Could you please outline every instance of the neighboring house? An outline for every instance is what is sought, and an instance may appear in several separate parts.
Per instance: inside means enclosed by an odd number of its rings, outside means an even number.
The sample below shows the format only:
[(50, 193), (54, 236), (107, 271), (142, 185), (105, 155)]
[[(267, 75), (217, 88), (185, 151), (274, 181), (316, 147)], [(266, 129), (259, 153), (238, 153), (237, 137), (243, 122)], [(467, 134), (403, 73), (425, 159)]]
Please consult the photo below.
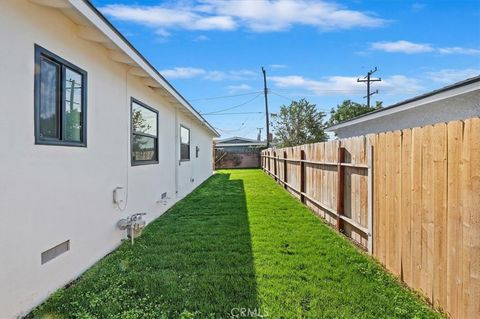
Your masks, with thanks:
[[(117, 229), (117, 221), (136, 212), (146, 212), (146, 221), (150, 222), (195, 188), (212, 174), (212, 138), (219, 134), (87, 0), (0, 0), (0, 74), (1, 94), (0, 141), (1, 149), (0, 188), (0, 248), (1, 254), (0, 277), (0, 318), (13, 318), (23, 315), (59, 288), (73, 280), (120, 244), (127, 232)], [(117, 202), (113, 200), (114, 189)]]
[(215, 168), (219, 169), (222, 168), (249, 168), (260, 167), (260, 150), (266, 147), (266, 143), (267, 142), (240, 137), (233, 137), (224, 139), (216, 140), (214, 145), (215, 149)]
[(454, 120), (460, 120), (480, 116), (480, 75), (442, 88), (363, 115), (341, 123), (331, 126), (325, 130), (336, 133), (338, 138), (343, 138), (381, 132), (421, 126), (442, 122), (446, 122)]

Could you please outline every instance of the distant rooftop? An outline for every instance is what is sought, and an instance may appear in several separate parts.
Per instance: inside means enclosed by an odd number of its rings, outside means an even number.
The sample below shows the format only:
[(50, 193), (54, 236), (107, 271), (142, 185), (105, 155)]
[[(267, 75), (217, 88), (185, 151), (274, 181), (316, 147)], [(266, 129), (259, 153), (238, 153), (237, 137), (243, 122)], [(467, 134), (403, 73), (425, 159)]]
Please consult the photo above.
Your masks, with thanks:
[(441, 93), (447, 93), (456, 89), (468, 86), (474, 84), (479, 84), (478, 88), (475, 89), (480, 89), (480, 75), (474, 77), (437, 89), (424, 94), (419, 95), (402, 101), (386, 107), (367, 113), (361, 115), (351, 119), (339, 123), (329, 127), (325, 130), (330, 131), (334, 131), (338, 129), (349, 125), (358, 123), (376, 118), (396, 111), (394, 109), (398, 108), (400, 112), (401, 106), (405, 106), (417, 102), (418, 105), (413, 105), (415, 106), (421, 105), (422, 100), (437, 95)]

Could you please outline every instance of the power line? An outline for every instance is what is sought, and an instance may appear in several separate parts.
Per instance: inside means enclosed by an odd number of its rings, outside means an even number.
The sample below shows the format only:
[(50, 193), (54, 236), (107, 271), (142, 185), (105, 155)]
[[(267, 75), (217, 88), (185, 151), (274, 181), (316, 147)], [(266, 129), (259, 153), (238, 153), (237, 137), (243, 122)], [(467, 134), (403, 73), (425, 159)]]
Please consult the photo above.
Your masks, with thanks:
[(231, 115), (248, 114), (263, 114), (263, 112), (234, 112), (232, 113), (223, 113), (215, 114), (217, 113), (213, 114), (202, 114), (205, 115), (210, 116), (227, 115)]
[(244, 123), (243, 121), (239, 128), (235, 129), (224, 129), (216, 127), (214, 128), (223, 132), (232, 132), (239, 131), (243, 129), (245, 124), (245, 120)]
[(238, 94), (228, 95), (220, 96), (210, 97), (202, 98), (190, 99), (188, 100), (192, 102), (195, 101), (199, 101), (214, 100), (218, 99), (231, 98), (235, 97), (251, 95), (255, 94), (262, 93), (262, 91), (257, 91), (253, 92), (250, 92)]
[(296, 101), (284, 95), (277, 93), (274, 91), (270, 90), (270, 94), (271, 93), (275, 95), (283, 98), (291, 102), (292, 102)]
[(200, 114), (203, 115), (211, 115), (219, 113), (233, 109), (243, 106), (253, 101), (261, 95), (261, 93), (258, 93), (255, 97), (237, 105), (223, 109), (211, 112)]
[(372, 80), (371, 75), (377, 71), (377, 67), (373, 68), (375, 69), (369, 71), (366, 76), (362, 79), (357, 79), (357, 82), (363, 82), (367, 83), (367, 95), (363, 97), (366, 98), (367, 98), (367, 106), (370, 107), (370, 97), (375, 94), (378, 94), (378, 90), (375, 91), (371, 93), (370, 90), (370, 83), (373, 82), (382, 81), (381, 78), (373, 79)]
[[(294, 102), (299, 101), (288, 97), (288, 96), (280, 94), (274, 91), (270, 90), (269, 92), (273, 94), (283, 98), (291, 102)], [(332, 108), (325, 106), (320, 106), (316, 105), (316, 107), (317, 109), (329, 111)]]

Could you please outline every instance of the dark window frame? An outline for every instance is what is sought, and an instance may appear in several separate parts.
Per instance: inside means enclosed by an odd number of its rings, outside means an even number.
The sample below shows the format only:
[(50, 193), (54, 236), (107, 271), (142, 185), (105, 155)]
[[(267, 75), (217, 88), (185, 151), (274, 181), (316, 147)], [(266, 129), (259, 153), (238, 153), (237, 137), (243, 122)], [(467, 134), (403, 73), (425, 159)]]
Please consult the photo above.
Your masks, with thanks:
[[(135, 98), (131, 97), (130, 106), (130, 154), (131, 166), (136, 166), (158, 164), (159, 162), (159, 147), (158, 143), (159, 129), (159, 112), (155, 109), (142, 102)], [(139, 132), (135, 132), (133, 126), (133, 105), (136, 104), (147, 109), (148, 110), (154, 112), (156, 115), (157, 128), (156, 132), (156, 136), (149, 134)], [(155, 160), (133, 160), (133, 139), (134, 135), (147, 137), (155, 139)]]
[[(35, 145), (53, 145), (62, 146), (87, 147), (87, 93), (88, 89), (87, 72), (81, 68), (71, 63), (39, 45), (35, 44), (34, 93), (34, 119)], [(42, 59), (45, 59), (60, 66), (60, 75), (57, 94), (60, 102), (56, 109), (60, 111), (57, 117), (57, 129), (59, 133), (59, 138), (48, 138), (40, 136), (40, 117), (41, 97), (40, 99), (41, 75), (40, 71)], [(81, 141), (69, 141), (64, 139), (65, 131), (65, 86), (64, 81), (67, 68), (82, 75), (82, 91), (81, 95), (82, 107), (82, 114), (81, 118), (82, 124), (81, 135)]]
[[(180, 126), (180, 161), (182, 162), (186, 162), (191, 160), (191, 129), (188, 127), (182, 124)], [(181, 132), (182, 128), (186, 129), (188, 132), (188, 154), (188, 158), (182, 158), (182, 154), (181, 150), (182, 144), (186, 144), (182, 142)]]

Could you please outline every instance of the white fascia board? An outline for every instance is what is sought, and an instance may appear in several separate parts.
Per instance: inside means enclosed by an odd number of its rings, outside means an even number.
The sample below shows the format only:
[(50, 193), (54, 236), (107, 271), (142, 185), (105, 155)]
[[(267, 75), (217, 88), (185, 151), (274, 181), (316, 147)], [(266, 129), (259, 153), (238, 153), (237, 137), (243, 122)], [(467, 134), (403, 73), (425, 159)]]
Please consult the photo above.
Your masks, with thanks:
[(111, 28), (84, 0), (68, 0), (71, 5), (121, 50), (131, 59), (153, 79), (157, 82), (183, 106), (187, 110), (212, 132), (214, 136), (219, 137), (219, 133), (204, 119), (200, 115), (181, 95), (177, 92), (173, 88), (152, 66), (145, 62), (144, 58), (142, 57)]
[(432, 103), (449, 98), (468, 93), (473, 91), (480, 90), (480, 84), (476, 82), (472, 83), (446, 91), (442, 92), (417, 100), (405, 103), (405, 104), (389, 108), (370, 114), (365, 115), (355, 119), (326, 128), (326, 132), (334, 132), (339, 129), (364, 122), (376, 119), (396, 113), (419, 107), (426, 104)]

